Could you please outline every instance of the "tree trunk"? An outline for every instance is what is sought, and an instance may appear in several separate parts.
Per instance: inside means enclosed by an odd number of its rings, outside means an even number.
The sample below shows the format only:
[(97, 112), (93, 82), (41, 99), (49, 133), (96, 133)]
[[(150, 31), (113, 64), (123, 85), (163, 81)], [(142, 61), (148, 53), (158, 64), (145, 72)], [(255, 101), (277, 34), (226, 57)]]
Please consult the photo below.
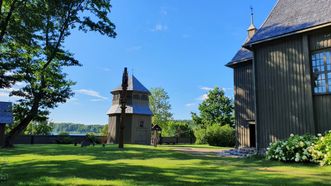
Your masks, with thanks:
[(38, 114), (38, 110), (39, 106), (40, 98), (35, 98), (34, 103), (30, 111), (26, 116), (26, 117), (22, 119), (20, 123), (14, 128), (11, 130), (5, 140), (4, 146), (2, 147), (6, 148), (10, 148), (13, 147), (14, 141), (17, 137), (19, 135), (24, 131), (29, 124)]
[(10, 148), (13, 147), (14, 141), (17, 137), (17, 136), (21, 134), (31, 121), (33, 120), (34, 116), (31, 115), (33, 114), (30, 114), (22, 120), (19, 125), (18, 125), (13, 129), (12, 129), (8, 135), (5, 140), (4, 146), (2, 147), (6, 148)]

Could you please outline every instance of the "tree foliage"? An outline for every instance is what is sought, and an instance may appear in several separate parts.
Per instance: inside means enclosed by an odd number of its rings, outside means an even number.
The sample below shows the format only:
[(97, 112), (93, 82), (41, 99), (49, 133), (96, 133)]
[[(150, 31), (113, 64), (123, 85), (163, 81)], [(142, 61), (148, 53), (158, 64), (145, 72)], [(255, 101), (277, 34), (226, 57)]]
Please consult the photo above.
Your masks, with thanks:
[(200, 114), (192, 113), (192, 118), (195, 124), (202, 128), (205, 128), (213, 124), (218, 124), (222, 126), (227, 124), (232, 125), (233, 125), (234, 121), (233, 114), (233, 102), (230, 98), (226, 97), (224, 91), (217, 87), (208, 92), (208, 98), (202, 102), (199, 106), (199, 108)]
[(53, 127), (53, 123), (50, 123), (46, 121), (36, 122), (38, 121), (32, 121), (28, 126), (24, 132), (24, 134), (29, 135), (50, 135), (52, 133)]
[(69, 134), (85, 134), (89, 133), (102, 134), (103, 132), (104, 125), (96, 125), (98, 124), (93, 125), (89, 125), (73, 123), (54, 123), (53, 126), (53, 133), (58, 134), (65, 132)]
[(190, 120), (169, 120), (166, 124), (162, 129), (162, 136), (165, 137), (190, 137), (194, 136), (192, 126), (192, 121)]
[(106, 136), (108, 136), (109, 124), (105, 124), (102, 129), (101, 131), (101, 135)]
[(157, 124), (158, 125), (162, 128), (166, 126), (167, 122), (172, 119), (171, 106), (169, 99), (168, 93), (162, 88), (153, 88), (149, 91), (151, 92), (150, 101), (150, 107), (153, 113), (152, 122), (153, 124)]
[(80, 66), (79, 61), (67, 50), (63, 46), (65, 38), (68, 37), (73, 29), (77, 29), (85, 32), (90, 31), (96, 31), (103, 35), (110, 37), (116, 37), (115, 26), (110, 20), (109, 15), (111, 7), (109, 0), (75, 0), (71, 1), (63, 0), (8, 0), (0, 3), (1, 8), (0, 49), (0, 87), (10, 87), (15, 81), (24, 82), (25, 86), (17, 90), (13, 90), (10, 94), (21, 98), (14, 107), (14, 114), (19, 120), (19, 124), (13, 128), (6, 139), (6, 146), (12, 146), (13, 139), (25, 129), (32, 120), (45, 120), (49, 114), (49, 110), (64, 102), (73, 95), (71, 88), (74, 82), (67, 79), (67, 75), (63, 71), (63, 67)]

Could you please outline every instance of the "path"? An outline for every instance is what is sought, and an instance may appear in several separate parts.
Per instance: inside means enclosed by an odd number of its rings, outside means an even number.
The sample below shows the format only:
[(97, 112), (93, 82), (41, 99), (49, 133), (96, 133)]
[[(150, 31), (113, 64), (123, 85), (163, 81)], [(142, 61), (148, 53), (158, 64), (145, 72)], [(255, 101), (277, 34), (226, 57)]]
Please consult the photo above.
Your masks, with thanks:
[(224, 157), (242, 158), (253, 155), (255, 154), (255, 150), (250, 148), (234, 149), (235, 148), (229, 149), (218, 149), (200, 148), (182, 147), (175, 147), (171, 150), (173, 150), (181, 152), (188, 153), (195, 155), (215, 155), (223, 157)]

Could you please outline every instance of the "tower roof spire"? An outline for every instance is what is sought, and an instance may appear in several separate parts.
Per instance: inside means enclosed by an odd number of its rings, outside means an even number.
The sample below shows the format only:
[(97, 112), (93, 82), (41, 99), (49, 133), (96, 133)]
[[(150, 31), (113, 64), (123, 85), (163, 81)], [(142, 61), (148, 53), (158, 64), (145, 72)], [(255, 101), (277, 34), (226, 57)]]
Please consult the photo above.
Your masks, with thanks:
[(247, 42), (253, 37), (257, 30), (254, 24), (254, 15), (253, 8), (252, 6), (250, 7), (251, 13), (251, 22), (249, 28), (247, 29), (248, 33), (248, 37), (246, 41)]
[(253, 8), (254, 7), (250, 6), (251, 14), (251, 22), (249, 27), (248, 30), (252, 30), (257, 28), (255, 26), (254, 23), (254, 13)]
[[(149, 90), (133, 75), (131, 75), (128, 80), (128, 86), (127, 91), (139, 92), (143, 93), (150, 94)], [(122, 89), (122, 87), (120, 86), (111, 91), (114, 92), (121, 91)]]

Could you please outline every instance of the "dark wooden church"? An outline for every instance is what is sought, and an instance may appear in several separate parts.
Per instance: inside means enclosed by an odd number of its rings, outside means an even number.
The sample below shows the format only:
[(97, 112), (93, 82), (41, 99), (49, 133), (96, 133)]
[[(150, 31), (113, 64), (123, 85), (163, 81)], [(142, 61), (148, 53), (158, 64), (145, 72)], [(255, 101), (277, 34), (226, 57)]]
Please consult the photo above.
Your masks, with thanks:
[[(149, 90), (142, 85), (135, 76), (132, 75), (128, 80), (127, 99), (126, 118), (125, 122), (124, 137), (124, 142), (131, 144), (142, 144), (151, 145), (151, 131), (152, 113), (149, 106), (149, 97), (150, 93)], [(122, 90), (121, 86), (111, 92), (113, 96), (112, 105), (106, 114), (109, 116), (109, 120), (108, 143), (118, 143), (121, 110), (120, 103), (120, 94)]]
[(272, 142), (286, 138), (291, 134), (314, 134), (321, 133), (331, 129), (331, 0), (279, 0), (266, 20), (259, 29), (255, 29), (253, 22), (248, 30), (248, 38), (243, 46), (226, 66), (234, 68), (235, 104), (236, 130), (239, 147), (256, 147), (260, 150), (264, 149)]

